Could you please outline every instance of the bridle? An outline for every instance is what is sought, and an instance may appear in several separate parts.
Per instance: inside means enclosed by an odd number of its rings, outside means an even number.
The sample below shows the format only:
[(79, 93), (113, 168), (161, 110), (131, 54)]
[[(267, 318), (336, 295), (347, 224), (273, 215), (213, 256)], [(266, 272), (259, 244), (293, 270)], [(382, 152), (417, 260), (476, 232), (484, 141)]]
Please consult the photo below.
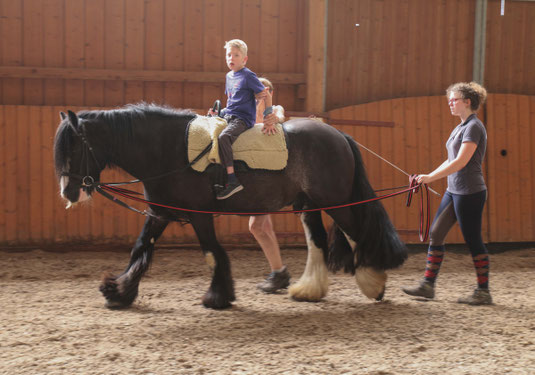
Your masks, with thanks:
[(94, 188), (96, 183), (94, 178), (90, 175), (89, 170), (89, 154), (94, 161), (98, 170), (101, 171), (100, 165), (92, 147), (87, 139), (85, 132), (85, 128), (82, 123), (79, 125), (80, 131), (69, 121), (68, 124), (76, 136), (82, 141), (83, 145), (82, 150), (80, 171), (84, 170), (83, 169), (84, 159), (85, 161), (85, 174), (84, 176), (76, 174), (69, 172), (62, 172), (61, 175), (62, 176), (75, 178), (80, 180), (82, 189), (87, 192), (90, 188)]

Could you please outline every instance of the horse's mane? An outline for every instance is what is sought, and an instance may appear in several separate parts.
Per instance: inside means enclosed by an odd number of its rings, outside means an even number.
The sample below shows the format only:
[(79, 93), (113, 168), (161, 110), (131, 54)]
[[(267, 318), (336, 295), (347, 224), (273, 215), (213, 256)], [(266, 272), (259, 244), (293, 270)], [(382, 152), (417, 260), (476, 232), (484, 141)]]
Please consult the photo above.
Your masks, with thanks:
[(128, 104), (121, 108), (110, 110), (88, 110), (77, 112), (78, 117), (84, 120), (95, 120), (107, 123), (113, 133), (131, 135), (131, 128), (133, 123), (145, 120), (149, 117), (156, 117), (175, 118), (178, 116), (195, 116), (196, 113), (188, 109), (176, 109), (166, 106), (143, 102), (132, 104)]
[[(143, 102), (125, 105), (124, 107), (110, 110), (83, 110), (77, 113), (80, 120), (86, 121), (86, 124), (97, 123), (106, 123), (109, 130), (112, 135), (112, 141), (116, 146), (112, 148), (116, 151), (120, 150), (125, 143), (132, 139), (133, 133), (133, 124), (145, 124), (150, 127), (150, 118), (163, 118), (167, 120), (176, 120), (177, 118), (192, 117), (196, 116), (196, 113), (188, 109), (177, 109), (167, 106)], [(63, 121), (58, 128), (55, 140), (55, 159), (56, 171), (60, 170), (66, 166), (66, 158), (65, 156), (70, 149), (72, 144), (74, 133), (69, 125), (67, 121)]]

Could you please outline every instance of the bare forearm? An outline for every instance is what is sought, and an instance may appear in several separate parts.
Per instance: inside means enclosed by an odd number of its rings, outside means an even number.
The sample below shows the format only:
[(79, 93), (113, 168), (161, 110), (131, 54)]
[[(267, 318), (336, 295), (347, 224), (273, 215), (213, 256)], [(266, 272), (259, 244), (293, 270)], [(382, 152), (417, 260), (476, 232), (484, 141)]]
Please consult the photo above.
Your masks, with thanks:
[(428, 183), (438, 180), (458, 171), (464, 167), (463, 163), (457, 159), (450, 162), (447, 160), (443, 163), (436, 169), (427, 176), (429, 176)]

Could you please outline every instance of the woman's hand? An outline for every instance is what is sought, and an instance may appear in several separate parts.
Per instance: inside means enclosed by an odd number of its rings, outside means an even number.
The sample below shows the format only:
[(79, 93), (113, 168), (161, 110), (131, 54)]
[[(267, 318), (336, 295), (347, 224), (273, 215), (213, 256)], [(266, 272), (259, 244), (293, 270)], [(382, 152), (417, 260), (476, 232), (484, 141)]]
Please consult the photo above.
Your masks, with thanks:
[(422, 175), (417, 175), (416, 180), (418, 184), (428, 184), (433, 181), (432, 180), (430, 176), (431, 175), (425, 174), (420, 174)]
[(263, 122), (263, 126), (262, 131), (263, 133), (268, 135), (272, 135), (277, 133), (277, 130), (275, 126), (276, 125), (278, 121), (277, 116), (273, 113), (271, 113), (264, 117)]

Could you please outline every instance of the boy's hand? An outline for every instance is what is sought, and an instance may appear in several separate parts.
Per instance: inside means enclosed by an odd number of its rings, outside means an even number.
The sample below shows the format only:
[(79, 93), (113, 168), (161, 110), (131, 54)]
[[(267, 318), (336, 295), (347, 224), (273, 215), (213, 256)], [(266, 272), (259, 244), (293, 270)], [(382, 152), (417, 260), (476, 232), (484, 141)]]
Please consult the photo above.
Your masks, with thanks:
[(210, 108), (208, 111), (207, 116), (217, 116), (217, 112), (212, 109), (214, 108)]

